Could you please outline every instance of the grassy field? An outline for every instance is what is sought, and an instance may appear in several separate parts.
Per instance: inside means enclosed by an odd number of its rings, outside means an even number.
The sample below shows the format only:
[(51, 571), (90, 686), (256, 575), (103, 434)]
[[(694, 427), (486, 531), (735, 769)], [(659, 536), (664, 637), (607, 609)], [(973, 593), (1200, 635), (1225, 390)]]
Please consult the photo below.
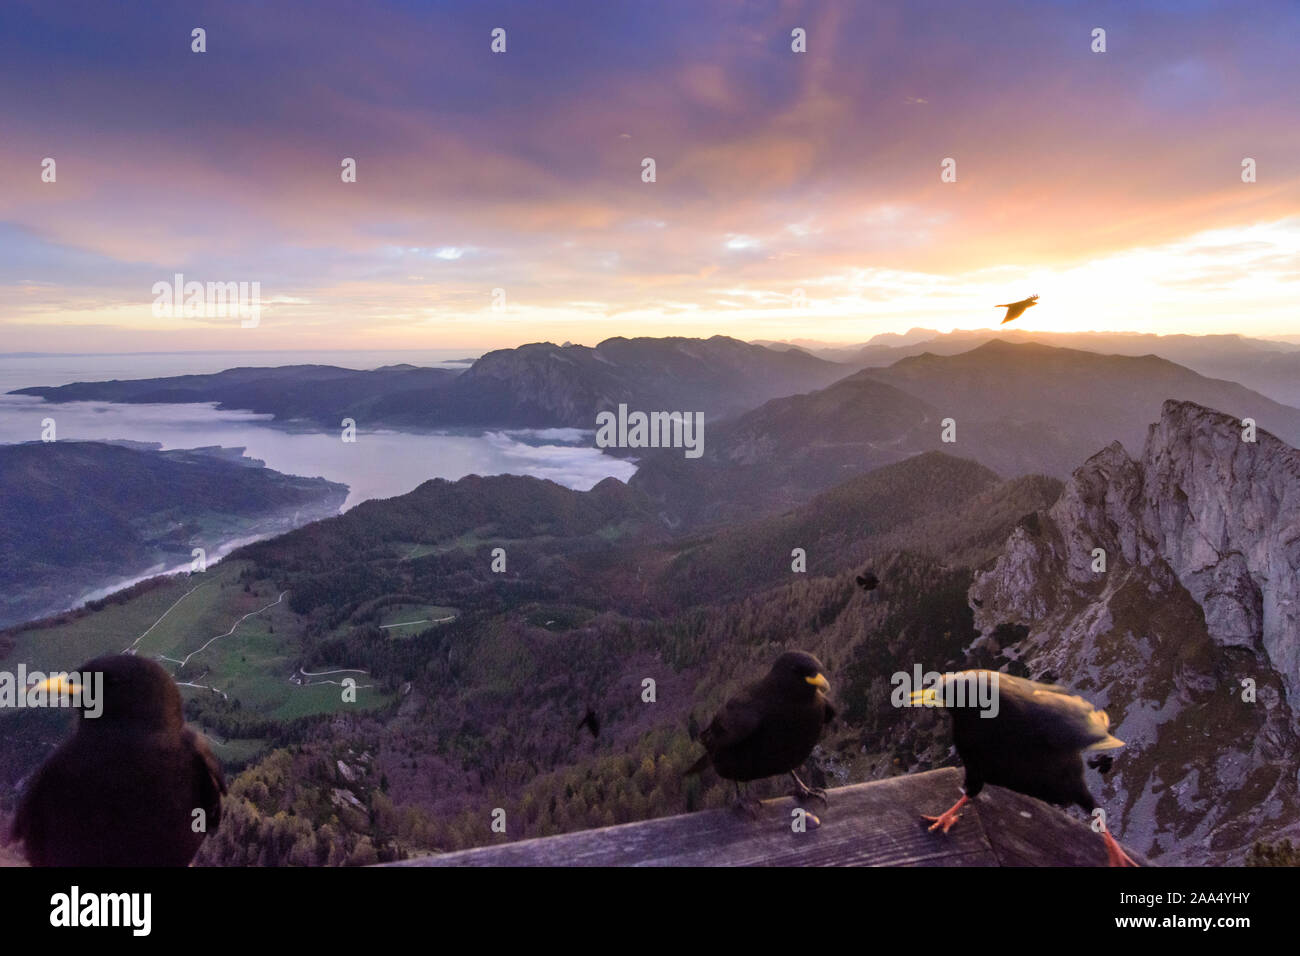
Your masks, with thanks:
[(267, 739), (238, 739), (222, 740), (210, 734), (205, 734), (213, 752), (223, 763), (232, 764), (246, 764), (252, 760), (265, 749), (268, 744)]
[(51, 628), (33, 628), (16, 632), (14, 650), (7, 658), (8, 663), (26, 662), (29, 669), (36, 667), (46, 670), (69, 670), (98, 655), (126, 650), (177, 601), (194, 588), (198, 577), (180, 575), (161, 587), (152, 590), (123, 605), (108, 605), (101, 610)]
[[(184, 696), (219, 693), (238, 701), (244, 710), (278, 721), (348, 709), (381, 707), (391, 701), (364, 672), (292, 679), (296, 675), (301, 624), (289, 609), (287, 599), (268, 581), (241, 581), (247, 562), (221, 562), (201, 574), (178, 575), (157, 588), (120, 605), (111, 605), (51, 628), (31, 628), (17, 633), (6, 667), (23, 661), (29, 670), (71, 670), (97, 655), (127, 650), (156, 659), (176, 677)], [(397, 605), (385, 610), (385, 624), (452, 616), (452, 609), (431, 606)], [(244, 762), (265, 746), (266, 740), (231, 740), (214, 745), (218, 755), (233, 762)], [(344, 702), (341, 681), (349, 676), (357, 682), (356, 703)], [(394, 636), (418, 630), (414, 626), (393, 628)], [(350, 667), (340, 660), (328, 669)]]

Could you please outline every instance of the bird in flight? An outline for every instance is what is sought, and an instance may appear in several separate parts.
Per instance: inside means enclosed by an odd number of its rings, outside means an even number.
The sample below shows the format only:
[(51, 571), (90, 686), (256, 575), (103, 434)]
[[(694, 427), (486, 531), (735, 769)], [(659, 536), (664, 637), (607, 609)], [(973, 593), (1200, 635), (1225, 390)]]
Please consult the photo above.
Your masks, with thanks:
[(736, 782), (738, 807), (753, 816), (757, 810), (741, 798), (739, 783), (787, 773), (794, 779), (795, 789), (791, 795), (800, 801), (813, 797), (826, 802), (825, 791), (806, 786), (794, 771), (806, 761), (835, 712), (823, 692), (829, 688), (821, 663), (809, 653), (789, 651), (778, 658), (766, 677), (735, 694), (699, 736), (707, 751), (685, 774), (699, 773), (711, 764), (721, 777)]
[[(959, 819), (961, 809), (977, 797), (986, 783), (1001, 786), (1056, 805), (1077, 804), (1096, 819), (1099, 804), (1086, 785), (1082, 753), (1089, 753), (1089, 765), (1104, 772), (1110, 769), (1109, 751), (1125, 745), (1109, 733), (1109, 716), (1080, 696), (1070, 694), (1065, 688), (989, 671), (975, 670), (944, 674), (939, 685), (912, 692), (911, 706), (945, 706), (952, 716), (955, 747), (966, 771), (962, 795), (955, 805), (939, 816), (925, 816), (931, 829), (946, 833)], [(1102, 816), (1101, 833), (1110, 866), (1137, 866), (1108, 831)], [(982, 710), (975, 706), (980, 682), (991, 686), (998, 707)]]
[(577, 726), (575, 733), (579, 731), (585, 726), (590, 732), (593, 738), (598, 738), (600, 730), (600, 720), (598, 715), (592, 707), (588, 706), (586, 710), (586, 714)]
[(1001, 324), (1004, 324), (1019, 317), (1030, 307), (1037, 305), (1039, 296), (1036, 294), (1024, 299), (1016, 302), (996, 305), (995, 308), (1005, 308), (1008, 310)]

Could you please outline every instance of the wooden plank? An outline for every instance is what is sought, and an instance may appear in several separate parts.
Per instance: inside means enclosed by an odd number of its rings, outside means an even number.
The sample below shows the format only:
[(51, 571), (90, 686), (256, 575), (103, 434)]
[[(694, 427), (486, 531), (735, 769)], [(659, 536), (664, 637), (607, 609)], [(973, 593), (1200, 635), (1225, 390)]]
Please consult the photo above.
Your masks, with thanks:
[[(1047, 804), (1008, 790), (990, 786), (981, 795), (978, 802), (993, 849), (1001, 866), (1107, 866), (1107, 858), (1103, 839), (1081, 820)], [(1140, 854), (1126, 847), (1126, 851), (1141, 866), (1153, 865)], [(1051, 863), (1044, 863), (1044, 856), (1050, 849)]]
[(808, 808), (821, 819), (821, 826), (801, 833), (792, 830), (794, 800), (788, 797), (764, 801), (755, 821), (730, 810), (712, 810), (408, 860), (390, 865), (401, 866), (942, 866), (1105, 865), (1103, 841), (1084, 824), (1043, 803), (993, 786), (964, 811), (962, 820), (946, 835), (929, 832), (921, 816), (942, 813), (958, 796), (963, 773), (954, 767), (831, 790), (827, 808), (813, 800)]

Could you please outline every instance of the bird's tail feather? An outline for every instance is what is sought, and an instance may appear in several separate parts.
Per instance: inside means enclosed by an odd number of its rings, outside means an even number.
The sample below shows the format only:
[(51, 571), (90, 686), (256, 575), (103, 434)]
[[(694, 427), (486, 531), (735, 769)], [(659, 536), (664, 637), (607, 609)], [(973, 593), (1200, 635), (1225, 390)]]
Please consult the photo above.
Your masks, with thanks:
[(1125, 743), (1109, 733), (1110, 720), (1108, 715), (1104, 710), (1094, 709), (1087, 715), (1089, 724), (1098, 737), (1094, 742), (1084, 748), (1084, 752), (1090, 752), (1103, 751), (1123, 747)]

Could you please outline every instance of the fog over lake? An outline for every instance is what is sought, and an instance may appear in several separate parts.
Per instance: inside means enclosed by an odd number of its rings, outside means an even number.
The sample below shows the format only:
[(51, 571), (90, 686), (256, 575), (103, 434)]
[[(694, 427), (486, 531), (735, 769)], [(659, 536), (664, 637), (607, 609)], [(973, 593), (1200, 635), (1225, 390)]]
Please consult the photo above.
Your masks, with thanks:
[[(468, 475), (518, 474), (548, 479), (584, 491), (609, 475), (626, 481), (636, 469), (632, 463), (603, 454), (594, 447), (594, 432), (571, 429), (500, 431), (481, 434), (424, 434), (390, 431), (358, 431), (356, 443), (343, 443), (340, 431), (308, 431), (270, 425), (271, 416), (236, 410), (217, 410), (213, 404), (169, 404), (137, 405), (91, 402), (52, 404), (35, 397), (0, 394), (0, 444), (39, 440), (42, 418), (54, 418), (59, 440), (125, 439), (161, 443), (165, 450), (209, 446), (240, 447), (275, 471), (342, 482), (350, 487), (345, 509), (365, 500), (404, 494), (430, 478), (456, 479)], [(456, 349), (439, 353), (380, 353), (364, 356), (333, 353), (287, 353), (273, 357), (235, 353), (133, 356), (0, 356), (0, 390), (83, 381), (153, 377), (216, 371), (230, 367), (315, 363), (354, 368), (371, 368), (403, 361), (428, 366), (475, 354)]]

